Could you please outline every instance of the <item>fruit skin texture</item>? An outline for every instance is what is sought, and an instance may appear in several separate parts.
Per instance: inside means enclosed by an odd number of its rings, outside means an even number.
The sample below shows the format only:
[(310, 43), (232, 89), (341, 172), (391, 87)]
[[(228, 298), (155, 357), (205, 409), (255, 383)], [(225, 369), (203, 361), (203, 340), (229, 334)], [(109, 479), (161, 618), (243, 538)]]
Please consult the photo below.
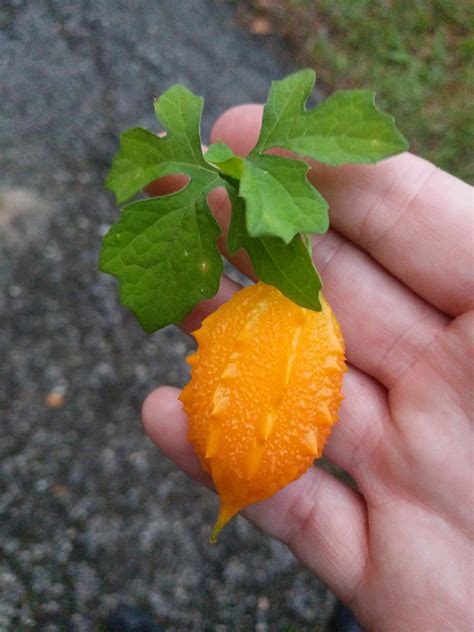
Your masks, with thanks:
[(220, 497), (221, 509), (210, 540), (215, 540), (217, 533), (235, 514), (248, 504), (263, 500), (301, 476), (320, 455), (337, 416), (345, 367), (343, 338), (338, 324), (327, 302), (321, 296), (322, 312), (315, 312), (298, 306), (273, 287), (260, 282), (235, 293), (233, 298), (204, 320), (201, 328), (193, 333), (199, 345), (197, 352), (186, 360), (192, 365), (191, 380), (180, 395), (189, 423), (188, 437), (201, 461), (204, 470), (211, 475)]

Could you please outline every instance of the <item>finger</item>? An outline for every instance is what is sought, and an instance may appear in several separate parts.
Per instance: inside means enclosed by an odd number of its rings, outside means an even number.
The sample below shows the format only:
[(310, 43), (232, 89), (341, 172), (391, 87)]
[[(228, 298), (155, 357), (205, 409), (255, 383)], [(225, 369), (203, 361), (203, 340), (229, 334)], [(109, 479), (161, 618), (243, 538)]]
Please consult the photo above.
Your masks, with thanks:
[(186, 174), (172, 174), (162, 177), (146, 186), (144, 190), (150, 196), (162, 196), (174, 193), (185, 187), (185, 185), (189, 182), (189, 178)]
[(372, 479), (378, 475), (377, 466), (378, 461), (377, 456), (381, 451), (390, 434), (390, 420), (387, 391), (380, 384), (351, 365), (349, 370), (344, 377), (343, 391), (344, 397), (339, 412), (339, 422), (335, 424), (324, 451), (326, 457), (351, 475), (364, 495), (372, 498)]
[(263, 106), (256, 104), (246, 104), (233, 107), (226, 111), (216, 120), (211, 131), (211, 142), (214, 143), (221, 141), (229, 145), (235, 154), (244, 158), (251, 150), (255, 145), (260, 131), (263, 112)]
[(164, 386), (156, 389), (150, 393), (143, 403), (141, 415), (145, 430), (150, 438), (169, 458), (192, 478), (214, 490), (212, 480), (208, 474), (203, 471), (199, 459), (187, 439), (187, 419), (178, 397), (180, 391), (176, 388)]
[(211, 210), (221, 228), (222, 232), (217, 241), (217, 244), (222, 254), (243, 274), (255, 281), (256, 279), (250, 259), (246, 251), (239, 249), (232, 257), (228, 254), (226, 241), (230, 222), (231, 210), (231, 206), (229, 198), (224, 188), (218, 188), (209, 195), (208, 200)]
[[(330, 204), (331, 226), (368, 252), (388, 270), (422, 297), (447, 314), (456, 315), (473, 305), (472, 250), (472, 188), (456, 178), (437, 169), (431, 164), (413, 155), (407, 153), (372, 165), (347, 165), (336, 168), (309, 161), (314, 166), (309, 176)], [(255, 145), (261, 124), (262, 106), (246, 105), (228, 110), (217, 120), (211, 133), (212, 142), (220, 140), (228, 144), (237, 153), (244, 155)]]
[(383, 266), (421, 296), (442, 311), (453, 316), (469, 310), (474, 304), (474, 285), (472, 273), (472, 190), (470, 186), (424, 160), (408, 152), (373, 165), (347, 165), (338, 169), (316, 166), (312, 172), (311, 179), (330, 204), (332, 226), (367, 252)]
[[(343, 598), (349, 599), (352, 588), (357, 584), (363, 571), (367, 547), (365, 505), (361, 496), (323, 470), (311, 468), (305, 475), (266, 501), (248, 507), (242, 513), (263, 530), (286, 543), (297, 557)], [(168, 457), (193, 478), (212, 488), (211, 480), (202, 470), (198, 460), (186, 438), (187, 430), (186, 417), (178, 399), (179, 389), (161, 388), (153, 392), (144, 403), (142, 414), (146, 432)]]
[(369, 374), (388, 388), (392, 387), (418, 359), (447, 324), (450, 320), (388, 273), (368, 255), (335, 231), (331, 230), (313, 241), (313, 257), (324, 281), (324, 293), (340, 322), (346, 343), (346, 351), (349, 362), (364, 372)]
[(367, 556), (367, 516), (365, 502), (360, 494), (320, 468), (312, 467), (301, 477), (263, 502), (248, 506), (242, 513), (248, 519), (264, 531), (286, 544), (297, 558), (325, 583), (346, 603), (352, 601), (354, 589), (361, 581)]

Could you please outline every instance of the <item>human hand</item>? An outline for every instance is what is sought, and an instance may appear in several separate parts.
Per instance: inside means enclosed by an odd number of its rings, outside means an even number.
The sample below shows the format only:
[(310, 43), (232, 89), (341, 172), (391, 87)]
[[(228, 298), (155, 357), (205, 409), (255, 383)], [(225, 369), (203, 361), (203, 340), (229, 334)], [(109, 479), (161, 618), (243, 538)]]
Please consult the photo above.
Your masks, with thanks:
[[(324, 454), (351, 475), (359, 487), (357, 492), (317, 466), (269, 499), (241, 512), (252, 522), (284, 543), (352, 609), (363, 626), (371, 630), (470, 630), (472, 625), (472, 511), (469, 497), (472, 492), (472, 397), (473, 315), (471, 187), (412, 154), (404, 154), (371, 166), (351, 165), (333, 169), (315, 163), (310, 177), (330, 204), (331, 231), (314, 239), (314, 258), (325, 284), (324, 292), (341, 325), (345, 337), (350, 371), (346, 376), (340, 416)], [(186, 439), (187, 423), (176, 388), (158, 388), (145, 401), (142, 412), (145, 428), (154, 442), (191, 477), (213, 487)], [(211, 142), (224, 141), (239, 155), (245, 155), (256, 142), (262, 114), (260, 106), (240, 106), (225, 113), (214, 125)], [(239, 286), (224, 277), (218, 295), (200, 304), (182, 325), (186, 332), (197, 328), (204, 317), (232, 295)], [(230, 212), (226, 196), (218, 190), (212, 194), (210, 204), (225, 234)], [(241, 251), (233, 259), (234, 264), (253, 279), (249, 260)], [(170, 177), (154, 186), (161, 194), (176, 186), (176, 178)]]

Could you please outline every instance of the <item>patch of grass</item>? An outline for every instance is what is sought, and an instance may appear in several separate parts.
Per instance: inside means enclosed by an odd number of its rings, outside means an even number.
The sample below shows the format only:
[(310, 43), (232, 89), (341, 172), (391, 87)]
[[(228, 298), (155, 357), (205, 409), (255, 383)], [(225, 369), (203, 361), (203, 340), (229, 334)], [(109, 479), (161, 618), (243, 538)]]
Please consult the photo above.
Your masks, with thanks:
[(409, 3), (403, 0), (247, 0), (246, 6), (250, 13), (245, 16), (248, 21), (262, 16), (271, 23), (271, 31), (283, 37), (291, 44), (300, 64), (313, 65), (320, 80), (328, 90), (364, 87), (376, 90), (378, 103), (396, 117), (398, 126), (409, 139), (412, 151), (427, 158), (443, 168), (468, 181), (474, 181), (473, 149), (474, 125), (474, 41), (469, 31), (470, 12), (469, 3), (456, 0), (415, 0)]

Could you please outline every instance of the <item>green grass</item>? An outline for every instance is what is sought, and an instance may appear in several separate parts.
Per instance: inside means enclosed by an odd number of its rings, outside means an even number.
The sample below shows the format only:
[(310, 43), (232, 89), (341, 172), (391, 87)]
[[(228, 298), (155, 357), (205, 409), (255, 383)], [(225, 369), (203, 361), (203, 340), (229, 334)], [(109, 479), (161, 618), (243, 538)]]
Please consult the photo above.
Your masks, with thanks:
[(469, 37), (470, 2), (459, 0), (406, 1), (398, 0), (249, 0), (253, 12), (262, 13), (271, 19), (275, 31), (290, 41), (301, 65), (308, 64), (314, 67), (320, 80), (328, 90), (344, 88), (363, 87), (376, 89), (378, 103), (396, 117), (398, 125), (410, 141), (411, 150), (463, 179), (474, 181), (473, 149), (474, 119), (474, 39)]

